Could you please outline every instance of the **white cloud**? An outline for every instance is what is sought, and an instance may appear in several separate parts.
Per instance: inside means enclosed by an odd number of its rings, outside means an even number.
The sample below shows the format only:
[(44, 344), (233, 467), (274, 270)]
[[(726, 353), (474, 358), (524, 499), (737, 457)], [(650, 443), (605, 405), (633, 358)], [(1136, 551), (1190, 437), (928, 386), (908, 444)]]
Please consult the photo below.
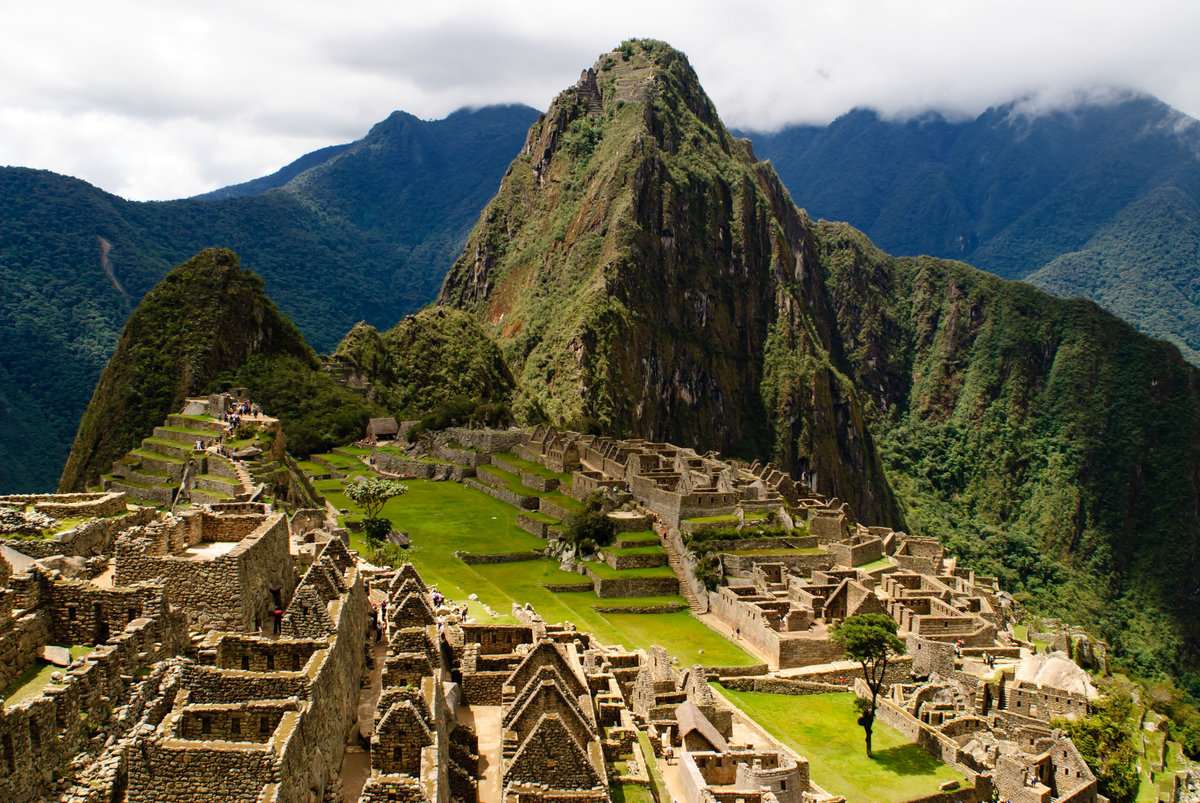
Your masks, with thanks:
[(616, 0), (601, 5), (566, 2), (542, 4), (501, 0), (318, 3), (299, 0), (284, 6), (259, 0), (194, 4), (65, 0), (8, 9), (0, 36), (0, 161), (76, 175), (119, 194), (138, 199), (184, 196), (269, 173), (311, 149), (356, 139), (395, 108), (433, 119), (462, 106), (518, 101), (542, 108), (600, 54), (630, 36), (661, 38), (687, 53), (727, 124), (768, 129), (794, 122), (824, 123), (856, 106), (871, 106), (888, 115), (908, 115), (932, 108), (952, 116), (970, 115), (1020, 96), (1056, 103), (1109, 86), (1151, 92), (1193, 116), (1200, 114), (1200, 52), (1190, 40), (1200, 27), (1200, 5), (1188, 0), (1144, 0), (1138, 4), (1068, 0), (911, 0), (753, 0), (749, 2)]

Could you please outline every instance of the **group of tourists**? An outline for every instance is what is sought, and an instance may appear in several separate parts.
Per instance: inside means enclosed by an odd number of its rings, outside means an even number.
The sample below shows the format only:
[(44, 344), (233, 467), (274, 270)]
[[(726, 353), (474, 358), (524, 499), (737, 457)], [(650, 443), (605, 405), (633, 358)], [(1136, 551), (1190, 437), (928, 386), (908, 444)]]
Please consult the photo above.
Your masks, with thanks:
[(385, 599), (378, 604), (372, 604), (372, 611), (369, 623), (369, 632), (371, 636), (372, 643), (377, 643), (380, 641), (382, 634), (386, 633), (387, 623), (387, 609), (388, 601)]

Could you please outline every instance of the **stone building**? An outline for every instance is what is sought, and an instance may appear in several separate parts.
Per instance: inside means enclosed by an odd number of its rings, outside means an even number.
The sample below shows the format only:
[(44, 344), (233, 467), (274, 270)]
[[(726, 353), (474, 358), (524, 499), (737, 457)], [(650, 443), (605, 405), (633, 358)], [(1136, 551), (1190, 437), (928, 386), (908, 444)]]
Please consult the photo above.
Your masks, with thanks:
[(199, 793), (206, 799), (268, 803), (291, 801), (321, 802), (340, 769), (347, 734), (357, 717), (357, 688), (363, 660), (362, 643), (370, 608), (357, 564), (339, 571), (340, 591), (336, 598), (322, 602), (330, 628), (322, 636), (301, 638), (264, 638), (224, 632), (210, 632), (201, 645), (197, 662), (178, 662), (173, 680), (162, 687), (162, 696), (133, 738), (128, 751), (127, 803), (158, 803), (164, 800), (186, 800)]
[(281, 513), (267, 513), (262, 505), (246, 504), (247, 512), (216, 513), (203, 509), (184, 512), (179, 516), (168, 516), (123, 534), (115, 543), (115, 584), (122, 586), (146, 579), (165, 580), (173, 602), (186, 610), (190, 621), (203, 629), (217, 628), (249, 632), (272, 631), (276, 623), (275, 611), (288, 607), (296, 584), (291, 552), (287, 517)]

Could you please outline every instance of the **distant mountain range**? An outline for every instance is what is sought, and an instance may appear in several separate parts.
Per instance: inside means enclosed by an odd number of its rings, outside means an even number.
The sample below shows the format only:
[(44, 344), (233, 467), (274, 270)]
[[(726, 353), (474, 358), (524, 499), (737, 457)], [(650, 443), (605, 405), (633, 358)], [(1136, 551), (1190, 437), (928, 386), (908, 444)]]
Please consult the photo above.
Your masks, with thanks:
[[(168, 270), (209, 245), (234, 249), (243, 265), (264, 277), (266, 290), (315, 348), (329, 352), (357, 320), (384, 328), (433, 300), (469, 229), (492, 194), (539, 112), (526, 106), (464, 110), (430, 123), (398, 111), (357, 142), (320, 149), (267, 176), (180, 201), (133, 203), (66, 176), (22, 168), (0, 168), (0, 493), (54, 486), (89, 395), (132, 307)], [(1196, 122), (1152, 98), (1131, 97), (1030, 117), (1011, 104), (962, 123), (931, 115), (908, 121), (889, 121), (870, 111), (853, 111), (826, 127), (795, 127), (771, 134), (748, 132), (758, 157), (770, 159), (796, 202), (816, 217), (851, 222), (889, 252), (958, 258), (1008, 278), (1024, 278), (1057, 295), (1090, 297), (1149, 333), (1173, 341), (1192, 362), (1200, 362), (1200, 139)]]
[(1152, 97), (1129, 96), (1031, 116), (1017, 103), (991, 109), (973, 120), (953, 122), (933, 113), (905, 121), (883, 119), (873, 111), (854, 110), (826, 126), (799, 126), (769, 134), (748, 132), (759, 158), (770, 160), (798, 203), (815, 217), (852, 223), (889, 253), (957, 258), (1008, 279), (1024, 279), (1060, 297), (1089, 297), (1147, 333), (1174, 342), (1189, 361), (1200, 365), (1200, 123)]
[(319, 150), (264, 178), (180, 201), (137, 203), (126, 201), (78, 180), (47, 172), (22, 168), (0, 168), (0, 493), (53, 488), (57, 483), (86, 403), (133, 307), (170, 269), (210, 245), (230, 248), (265, 281), (267, 291), (315, 348), (329, 352), (360, 319), (384, 328), (432, 300), (480, 210), (493, 193), (537, 112), (529, 107), (505, 106), (460, 112), (430, 123), (397, 111), (357, 142)]

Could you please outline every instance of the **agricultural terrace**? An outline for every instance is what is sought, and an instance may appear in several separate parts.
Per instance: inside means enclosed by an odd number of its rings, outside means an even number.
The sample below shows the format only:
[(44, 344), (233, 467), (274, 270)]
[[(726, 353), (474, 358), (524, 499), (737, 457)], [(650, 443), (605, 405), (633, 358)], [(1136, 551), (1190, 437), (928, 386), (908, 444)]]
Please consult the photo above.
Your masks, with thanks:
[[(385, 504), (383, 514), (396, 529), (408, 532), (411, 539), (410, 559), (425, 579), (453, 601), (465, 602), (472, 593), (478, 595), (478, 602), (470, 602), (470, 614), (481, 622), (515, 623), (510, 613), (512, 604), (531, 603), (547, 622), (569, 621), (579, 629), (589, 631), (604, 642), (635, 649), (662, 643), (684, 666), (697, 663), (713, 666), (741, 666), (757, 663), (754, 658), (689, 614), (681, 595), (600, 599), (592, 589), (564, 592), (549, 591), (544, 585), (587, 587), (590, 580), (584, 575), (562, 571), (557, 563), (540, 556), (547, 542), (516, 526), (517, 508), (458, 483), (414, 479), (405, 481), (410, 492)], [(350, 511), (339, 519), (351, 523), (362, 518), (361, 510), (341, 492), (347, 479), (315, 480), (315, 485), (337, 509)], [(338, 472), (361, 476), (371, 471), (354, 457), (332, 454), (314, 456), (314, 464), (332, 464)], [(454, 552), (482, 555), (529, 551), (532, 559), (518, 562), (467, 565)], [(671, 576), (670, 568), (615, 570), (602, 563), (590, 562), (586, 566), (601, 577)], [(674, 603), (685, 609), (668, 613), (600, 613), (593, 608), (664, 606)], [(622, 543), (637, 551), (660, 549), (652, 532), (623, 536)], [(350, 545), (365, 555), (368, 546), (354, 533)], [(487, 614), (484, 604), (500, 615), (494, 618)]]

